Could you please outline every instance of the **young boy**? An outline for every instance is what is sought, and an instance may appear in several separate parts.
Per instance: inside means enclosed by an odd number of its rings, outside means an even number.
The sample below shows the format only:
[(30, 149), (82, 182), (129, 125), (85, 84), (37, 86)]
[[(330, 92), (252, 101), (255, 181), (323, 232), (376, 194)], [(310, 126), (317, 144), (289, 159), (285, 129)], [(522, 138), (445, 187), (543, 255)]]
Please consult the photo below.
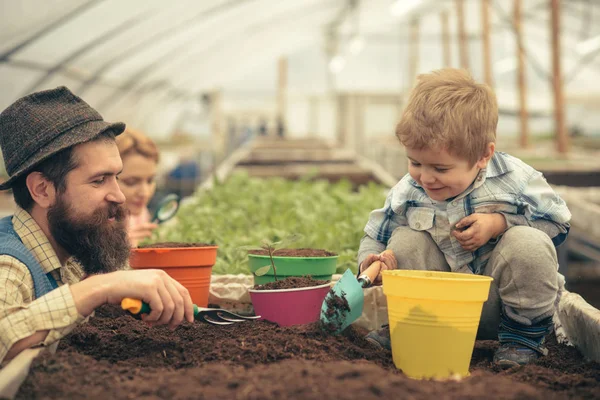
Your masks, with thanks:
[[(363, 270), (375, 260), (382, 260), (383, 269), (431, 270), (486, 275), (494, 278), (487, 301), (484, 305), (478, 335), (482, 339), (499, 339), (500, 345), (494, 356), (495, 363), (505, 368), (528, 363), (548, 352), (543, 345), (544, 337), (551, 331), (553, 313), (565, 280), (558, 273), (556, 247), (566, 240), (571, 215), (563, 200), (549, 186), (542, 174), (520, 160), (507, 154), (495, 151), (495, 137), (498, 118), (498, 109), (495, 95), (488, 86), (476, 83), (465, 70), (443, 69), (419, 76), (396, 130), (396, 135), (405, 147), (409, 164), (409, 173), (391, 189), (383, 208), (372, 211), (365, 227), (358, 254), (359, 270)], [(389, 349), (389, 327), (368, 333), (367, 339)]]

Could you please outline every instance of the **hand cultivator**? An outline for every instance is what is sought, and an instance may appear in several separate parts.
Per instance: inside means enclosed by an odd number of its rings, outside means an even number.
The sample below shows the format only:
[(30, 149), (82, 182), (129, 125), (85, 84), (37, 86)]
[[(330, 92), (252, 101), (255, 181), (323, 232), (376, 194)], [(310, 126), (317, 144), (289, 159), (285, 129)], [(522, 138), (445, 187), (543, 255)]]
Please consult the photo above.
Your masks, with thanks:
[[(194, 318), (198, 321), (215, 325), (228, 325), (249, 320), (256, 320), (262, 318), (259, 316), (242, 316), (232, 312), (215, 308), (207, 308), (199, 307), (194, 303)], [(141, 300), (129, 298), (124, 298), (121, 303), (121, 308), (128, 311), (134, 315), (147, 314), (151, 312), (150, 306)]]

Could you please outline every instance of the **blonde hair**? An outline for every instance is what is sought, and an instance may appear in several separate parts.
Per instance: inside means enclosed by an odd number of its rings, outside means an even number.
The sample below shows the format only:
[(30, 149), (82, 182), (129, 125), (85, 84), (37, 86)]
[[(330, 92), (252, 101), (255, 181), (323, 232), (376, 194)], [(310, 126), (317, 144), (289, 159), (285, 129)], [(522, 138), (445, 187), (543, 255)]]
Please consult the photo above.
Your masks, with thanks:
[(419, 75), (396, 129), (396, 135), (404, 147), (418, 149), (444, 149), (453, 155), (467, 160), (473, 165), (484, 155), (490, 142), (495, 142), (498, 117), (498, 108), (495, 94), (488, 85), (476, 83), (467, 70), (447, 68)]
[(122, 158), (129, 154), (136, 153), (153, 160), (158, 164), (159, 158), (159, 153), (156, 144), (149, 138), (140, 132), (129, 128), (127, 128), (123, 133), (116, 137), (116, 141), (121, 157)]

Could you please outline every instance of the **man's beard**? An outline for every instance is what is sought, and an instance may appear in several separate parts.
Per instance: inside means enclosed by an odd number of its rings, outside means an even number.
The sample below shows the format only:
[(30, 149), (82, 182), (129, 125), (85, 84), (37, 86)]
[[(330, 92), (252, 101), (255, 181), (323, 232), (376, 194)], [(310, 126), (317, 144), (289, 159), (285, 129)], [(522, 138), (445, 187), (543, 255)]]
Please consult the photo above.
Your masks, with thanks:
[[(127, 214), (123, 206), (116, 204), (110, 204), (108, 208), (96, 210), (91, 216), (85, 218), (73, 215), (73, 210), (69, 203), (62, 196), (58, 196), (56, 203), (49, 209), (47, 214), (50, 232), (57, 243), (80, 263), (86, 275), (111, 272), (124, 268), (130, 254), (130, 245), (127, 234), (126, 225), (126, 218)], [(114, 221), (109, 221), (109, 218), (114, 218)]]

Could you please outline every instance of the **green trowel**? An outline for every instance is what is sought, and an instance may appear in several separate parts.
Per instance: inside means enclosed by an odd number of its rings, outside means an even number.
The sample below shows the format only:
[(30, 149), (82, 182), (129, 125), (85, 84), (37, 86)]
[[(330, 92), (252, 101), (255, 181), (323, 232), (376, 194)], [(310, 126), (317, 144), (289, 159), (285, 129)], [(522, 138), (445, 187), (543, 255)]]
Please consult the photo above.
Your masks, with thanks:
[(362, 315), (364, 304), (364, 297), (363, 288), (370, 287), (377, 277), (381, 269), (381, 261), (374, 261), (357, 279), (350, 269), (347, 269), (343, 275), (329, 292), (326, 297), (322, 305), (320, 317), (321, 325), (324, 330), (332, 334), (339, 334), (352, 323)]

